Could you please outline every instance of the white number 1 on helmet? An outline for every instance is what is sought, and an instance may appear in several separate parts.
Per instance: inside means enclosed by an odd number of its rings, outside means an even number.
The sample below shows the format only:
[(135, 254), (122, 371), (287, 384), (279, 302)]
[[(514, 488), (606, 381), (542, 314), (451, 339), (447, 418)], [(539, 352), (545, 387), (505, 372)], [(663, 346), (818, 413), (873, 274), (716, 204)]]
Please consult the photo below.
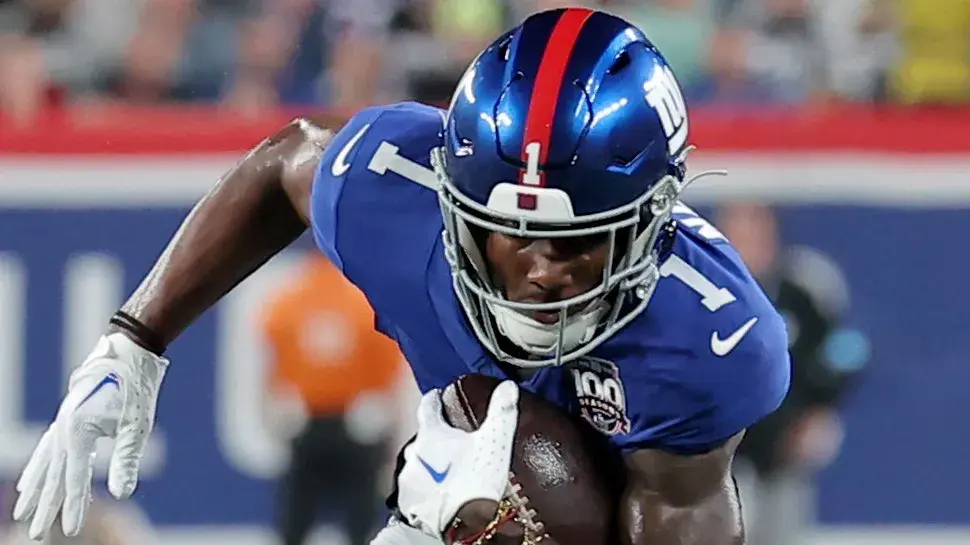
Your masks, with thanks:
[(523, 184), (531, 186), (541, 186), (541, 177), (539, 173), (539, 162), (541, 151), (541, 142), (530, 142), (525, 146), (524, 151), (526, 155), (526, 170), (523, 174), (521, 180)]

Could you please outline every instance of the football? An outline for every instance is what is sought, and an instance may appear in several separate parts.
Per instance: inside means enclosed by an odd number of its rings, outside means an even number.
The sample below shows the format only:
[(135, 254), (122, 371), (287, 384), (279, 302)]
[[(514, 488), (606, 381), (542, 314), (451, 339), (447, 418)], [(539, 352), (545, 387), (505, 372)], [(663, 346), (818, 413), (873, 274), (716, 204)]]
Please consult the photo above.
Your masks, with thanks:
[[(611, 542), (615, 526), (615, 504), (618, 497), (618, 459), (603, 448), (603, 438), (581, 419), (571, 417), (549, 402), (525, 390), (519, 390), (519, 422), (515, 438), (510, 479), (511, 494), (506, 500), (510, 513), (487, 542), (497, 545), (504, 543), (527, 544), (539, 542), (561, 545), (604, 545)], [(482, 375), (465, 375), (448, 386), (443, 393), (444, 416), (452, 426), (469, 431), (476, 429), (484, 419), (493, 389), (501, 382), (497, 379)], [(477, 542), (486, 526), (495, 518), (497, 506), (493, 501), (480, 500), (464, 505), (457, 515), (458, 523), (451, 537), (453, 543)]]

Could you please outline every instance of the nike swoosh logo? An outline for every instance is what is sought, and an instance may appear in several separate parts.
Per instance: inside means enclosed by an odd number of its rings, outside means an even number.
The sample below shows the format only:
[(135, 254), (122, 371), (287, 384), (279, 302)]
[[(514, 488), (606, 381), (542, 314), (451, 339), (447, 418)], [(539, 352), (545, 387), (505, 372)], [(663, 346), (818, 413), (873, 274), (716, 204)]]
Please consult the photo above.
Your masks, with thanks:
[(431, 476), (433, 480), (437, 483), (442, 483), (446, 479), (448, 474), (450, 470), (450, 464), (441, 472), (438, 471), (422, 458), (418, 455), (418, 459)]
[(369, 128), (371, 124), (366, 124), (346, 143), (335, 158), (331, 168), (331, 174), (335, 177), (339, 177), (348, 171), (351, 165), (346, 161), (349, 154), (357, 143)]
[(78, 405), (78, 407), (82, 406), (85, 403), (99, 391), (108, 385), (113, 385), (117, 388), (120, 388), (120, 384), (117, 375), (113, 373), (110, 373), (104, 377), (92, 390)]
[(721, 340), (717, 331), (712, 332), (711, 337), (711, 349), (714, 354), (721, 357), (725, 356), (733, 350), (758, 321), (758, 317), (753, 317), (727, 337)]

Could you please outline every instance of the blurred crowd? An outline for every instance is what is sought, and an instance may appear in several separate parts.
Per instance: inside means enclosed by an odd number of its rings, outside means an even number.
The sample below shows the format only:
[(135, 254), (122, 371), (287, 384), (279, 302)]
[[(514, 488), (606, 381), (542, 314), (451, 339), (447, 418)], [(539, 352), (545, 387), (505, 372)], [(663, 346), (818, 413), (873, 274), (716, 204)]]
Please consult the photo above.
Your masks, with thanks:
[(277, 0), (0, 0), (0, 116), (22, 122), (66, 102), (94, 101), (215, 103), (250, 116), (278, 106), (356, 108), (368, 104), (410, 98), (436, 103), (446, 100), (463, 67), (481, 47), (531, 11), (567, 5), (589, 5), (609, 10), (637, 23), (666, 54), (692, 103), (767, 104), (794, 105), (835, 100), (913, 103), (961, 103), (970, 98), (970, 2), (964, 0)]

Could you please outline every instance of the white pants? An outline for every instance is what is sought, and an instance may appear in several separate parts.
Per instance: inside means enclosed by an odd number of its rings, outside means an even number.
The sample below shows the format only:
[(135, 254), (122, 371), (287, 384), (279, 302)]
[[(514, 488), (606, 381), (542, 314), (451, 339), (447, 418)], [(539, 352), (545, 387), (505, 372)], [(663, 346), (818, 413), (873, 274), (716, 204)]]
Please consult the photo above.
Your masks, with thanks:
[(388, 521), (387, 525), (370, 541), (371, 545), (442, 545), (442, 541), (419, 530), (405, 524), (392, 517)]

